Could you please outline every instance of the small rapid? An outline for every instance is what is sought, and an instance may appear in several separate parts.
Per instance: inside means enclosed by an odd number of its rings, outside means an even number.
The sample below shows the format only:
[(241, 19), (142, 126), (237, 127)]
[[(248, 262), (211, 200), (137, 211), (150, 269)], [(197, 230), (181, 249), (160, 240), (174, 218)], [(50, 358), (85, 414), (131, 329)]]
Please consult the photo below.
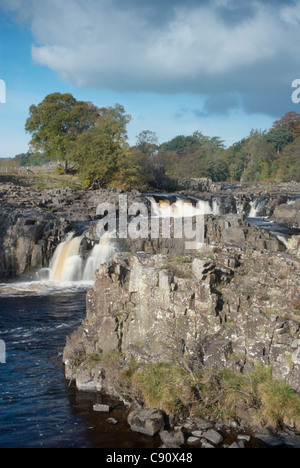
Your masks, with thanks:
[(49, 268), (40, 270), (37, 274), (40, 278), (34, 281), (21, 281), (10, 283), (0, 284), (0, 297), (8, 297), (45, 296), (64, 293), (74, 293), (87, 290), (92, 288), (94, 283), (94, 276), (97, 269), (104, 263), (111, 259), (117, 251), (117, 247), (111, 240), (109, 235), (105, 234), (102, 238), (99, 243), (94, 246), (85, 259), (81, 253), (81, 244), (85, 235), (77, 236), (75, 232), (68, 234), (64, 240), (57, 247), (50, 262)]

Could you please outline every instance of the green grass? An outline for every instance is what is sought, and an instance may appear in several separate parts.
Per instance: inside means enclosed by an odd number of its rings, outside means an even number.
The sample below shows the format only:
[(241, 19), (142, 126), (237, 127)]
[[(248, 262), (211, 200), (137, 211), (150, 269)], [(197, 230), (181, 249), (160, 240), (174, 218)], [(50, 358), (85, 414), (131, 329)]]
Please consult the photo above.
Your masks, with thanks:
[(57, 172), (52, 172), (50, 173), (31, 174), (9, 175), (0, 173), (0, 182), (7, 182), (12, 183), (18, 186), (23, 186), (32, 187), (38, 190), (59, 189), (68, 187), (74, 189), (82, 189), (81, 184), (77, 176), (73, 175), (65, 174), (57, 174)]
[(132, 385), (140, 395), (146, 407), (154, 407), (162, 410), (172, 417), (178, 415), (189, 408), (193, 399), (193, 389), (185, 372), (177, 366), (164, 363), (158, 364), (148, 364), (143, 366), (134, 373), (132, 377)]
[[(300, 430), (300, 396), (285, 381), (273, 379), (272, 368), (257, 363), (251, 371), (243, 374), (224, 367), (219, 370), (203, 367), (197, 373), (190, 370), (188, 366), (183, 364), (159, 363), (140, 364), (133, 359), (126, 364), (123, 355), (117, 351), (106, 354), (86, 357), (86, 363), (89, 370), (95, 365), (100, 363), (110, 384), (121, 398), (130, 403), (146, 407), (154, 407), (163, 411), (174, 420), (183, 415), (199, 416), (219, 420), (235, 419), (237, 407), (243, 406), (254, 410), (254, 421), (257, 425), (271, 427), (275, 429), (284, 425)], [(81, 364), (83, 356), (77, 355), (74, 360)]]
[(199, 405), (198, 412), (205, 416), (222, 417), (222, 415), (229, 417), (235, 417), (235, 409), (238, 404), (244, 404), (245, 408), (253, 408), (255, 411), (255, 421), (258, 425), (271, 427), (275, 429), (279, 427), (283, 424), (300, 430), (300, 397), (285, 381), (273, 379), (271, 367), (266, 367), (261, 364), (256, 364), (251, 372), (243, 374), (237, 373), (230, 369), (226, 368), (216, 373), (208, 369), (204, 369), (199, 377), (202, 396), (202, 400)]

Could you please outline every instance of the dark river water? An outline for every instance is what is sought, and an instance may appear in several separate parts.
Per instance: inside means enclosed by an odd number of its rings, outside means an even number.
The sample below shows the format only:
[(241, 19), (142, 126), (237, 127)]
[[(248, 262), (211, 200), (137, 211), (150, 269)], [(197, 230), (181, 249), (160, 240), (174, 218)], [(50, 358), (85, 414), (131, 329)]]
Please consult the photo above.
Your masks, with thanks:
[[(85, 317), (85, 301), (86, 291), (77, 291), (68, 293), (60, 293), (38, 296), (0, 297), (0, 339), (6, 343), (6, 364), (0, 364), (0, 448), (151, 448), (157, 445), (156, 439), (145, 437), (130, 431), (126, 421), (126, 413), (122, 404), (112, 401), (108, 401), (114, 408), (110, 415), (102, 415), (92, 411), (93, 403), (98, 402), (107, 402), (104, 397), (80, 394), (66, 384), (63, 371), (62, 354), (66, 339)], [(114, 418), (119, 424), (112, 425), (107, 418)]]

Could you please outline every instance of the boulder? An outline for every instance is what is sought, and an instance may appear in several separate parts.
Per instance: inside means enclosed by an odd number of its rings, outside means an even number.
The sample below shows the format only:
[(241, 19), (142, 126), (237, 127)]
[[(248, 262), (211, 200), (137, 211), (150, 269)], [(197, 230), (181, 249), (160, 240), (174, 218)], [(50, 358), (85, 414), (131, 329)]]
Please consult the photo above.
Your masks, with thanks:
[(215, 445), (219, 445), (223, 440), (223, 438), (221, 434), (220, 434), (216, 431), (212, 429), (208, 431), (203, 433), (203, 438)]
[(163, 430), (165, 426), (165, 422), (164, 415), (161, 410), (153, 409), (145, 408), (145, 409), (134, 411), (129, 414), (128, 418), (128, 422), (132, 431), (138, 432), (148, 436), (154, 436)]
[(171, 432), (166, 431), (162, 431), (160, 434), (161, 441), (162, 441), (166, 449), (167, 448), (179, 448), (184, 445), (185, 440), (183, 432), (180, 430), (176, 431), (169, 431)]

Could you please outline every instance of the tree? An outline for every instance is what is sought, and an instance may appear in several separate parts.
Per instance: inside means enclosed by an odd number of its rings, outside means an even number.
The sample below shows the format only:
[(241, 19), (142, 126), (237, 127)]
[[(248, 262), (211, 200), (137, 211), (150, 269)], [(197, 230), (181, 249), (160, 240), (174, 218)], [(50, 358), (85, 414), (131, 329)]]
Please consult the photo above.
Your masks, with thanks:
[(266, 141), (272, 144), (274, 147), (278, 155), (282, 150), (286, 146), (294, 140), (294, 136), (289, 129), (283, 126), (278, 126), (271, 130), (265, 137)]
[(285, 181), (291, 181), (291, 180), (299, 182), (300, 180), (300, 137), (297, 137), (291, 144), (287, 146), (283, 149), (282, 154), (280, 158), (278, 171), (277, 176), (280, 180)]
[(116, 106), (102, 109), (94, 125), (78, 136), (75, 149), (75, 159), (79, 165), (79, 175), (82, 180), (85, 187), (104, 188), (109, 186), (127, 189), (135, 186), (139, 177), (138, 167), (136, 167), (131, 156), (127, 139), (127, 131), (126, 127), (132, 118), (125, 113), (124, 108), (118, 104)]
[(274, 129), (283, 128), (289, 131), (294, 134), (295, 138), (300, 136), (300, 114), (296, 113), (295, 111), (291, 111), (291, 112), (286, 113), (281, 119), (274, 122), (272, 128)]
[(137, 140), (136, 149), (141, 152), (144, 156), (152, 157), (155, 153), (157, 151), (158, 145), (158, 138), (156, 133), (148, 130), (142, 132), (137, 136)]
[(43, 152), (48, 158), (60, 161), (64, 166), (65, 172), (68, 172), (70, 165), (74, 159), (74, 142), (78, 136), (89, 129), (94, 126), (101, 110), (89, 102), (78, 101), (70, 94), (53, 93), (47, 96), (42, 103), (37, 106), (33, 105), (30, 108), (30, 115), (26, 122), (25, 128), (26, 132), (31, 134), (32, 138), (30, 144), (34, 150)]
[(49, 161), (45, 155), (38, 152), (36, 153), (27, 152), (29, 153), (23, 153), (15, 156), (15, 160), (16, 160), (19, 166), (41, 166), (45, 164)]

